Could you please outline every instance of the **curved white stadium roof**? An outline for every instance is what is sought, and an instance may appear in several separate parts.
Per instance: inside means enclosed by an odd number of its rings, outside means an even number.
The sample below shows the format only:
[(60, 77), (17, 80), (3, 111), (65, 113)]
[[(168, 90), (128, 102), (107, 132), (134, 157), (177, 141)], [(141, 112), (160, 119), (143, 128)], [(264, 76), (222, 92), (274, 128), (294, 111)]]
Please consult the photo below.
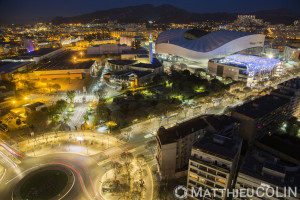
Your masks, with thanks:
[(158, 37), (156, 43), (155, 49), (156, 53), (163, 53), (170, 54), (182, 57), (193, 60), (205, 60), (213, 58), (227, 55), (250, 48), (255, 47), (262, 47), (264, 43), (265, 36), (262, 34), (257, 34), (245, 32), (228, 31), (224, 30), (209, 33), (201, 37), (194, 39), (187, 39), (183, 36), (188, 29), (175, 29), (162, 32)]

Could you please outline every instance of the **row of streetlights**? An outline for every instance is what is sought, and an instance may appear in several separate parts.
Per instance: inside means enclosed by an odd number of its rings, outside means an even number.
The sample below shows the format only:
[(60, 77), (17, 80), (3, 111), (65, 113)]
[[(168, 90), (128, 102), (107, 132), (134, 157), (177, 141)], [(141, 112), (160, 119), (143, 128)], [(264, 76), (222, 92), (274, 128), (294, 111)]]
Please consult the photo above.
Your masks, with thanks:
[[(12, 102), (14, 106), (16, 104), (16, 100), (14, 100)], [(27, 101), (28, 99), (28, 97), (24, 97), (24, 100)]]
[[(74, 62), (76, 62), (77, 57), (75, 55), (73, 58)], [(81, 57), (82, 59), (83, 52), (80, 52)]]

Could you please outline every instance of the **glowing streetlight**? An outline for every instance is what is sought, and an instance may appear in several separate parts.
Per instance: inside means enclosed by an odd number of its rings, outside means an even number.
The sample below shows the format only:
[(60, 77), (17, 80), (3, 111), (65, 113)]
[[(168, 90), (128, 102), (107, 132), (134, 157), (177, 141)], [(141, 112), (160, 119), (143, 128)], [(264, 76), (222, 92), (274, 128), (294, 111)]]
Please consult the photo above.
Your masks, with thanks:
[(23, 98), (26, 100), (29, 98), (27, 97)]
[(77, 58), (75, 57), (74, 57), (73, 58), (75, 63)]
[(80, 52), (81, 57), (82, 59), (83, 52)]
[(14, 104), (17, 102), (15, 101), (11, 102)]
[(273, 58), (273, 54), (268, 54), (267, 57), (269, 58)]

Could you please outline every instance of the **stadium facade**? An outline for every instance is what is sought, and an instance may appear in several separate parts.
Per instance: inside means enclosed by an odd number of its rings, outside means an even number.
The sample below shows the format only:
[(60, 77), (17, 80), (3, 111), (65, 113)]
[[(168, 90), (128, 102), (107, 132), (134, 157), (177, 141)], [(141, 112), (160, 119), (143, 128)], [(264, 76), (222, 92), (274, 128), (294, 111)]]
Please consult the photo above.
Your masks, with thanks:
[(187, 33), (192, 30), (182, 29), (174, 29), (162, 32), (158, 37), (156, 42), (155, 49), (156, 54), (160, 57), (170, 59), (170, 57), (180, 57), (188, 60), (200, 62), (206, 62), (210, 59), (214, 58), (223, 57), (235, 53), (241, 52), (245, 50), (249, 49), (262, 48), (264, 44), (265, 36), (262, 34), (258, 34), (246, 32), (242, 32), (230, 31), (224, 30), (207, 33), (195, 34), (195, 37), (187, 37), (187, 35), (192, 35)]

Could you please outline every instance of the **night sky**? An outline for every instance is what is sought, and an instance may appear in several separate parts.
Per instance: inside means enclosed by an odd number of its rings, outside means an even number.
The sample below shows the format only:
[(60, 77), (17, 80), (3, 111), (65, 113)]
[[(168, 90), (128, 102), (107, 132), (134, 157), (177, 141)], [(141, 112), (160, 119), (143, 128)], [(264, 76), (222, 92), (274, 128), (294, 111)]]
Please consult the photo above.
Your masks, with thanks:
[(99, 10), (103, 10), (113, 8), (144, 4), (151, 4), (155, 5), (168, 4), (194, 12), (204, 13), (219, 12), (234, 12), (243, 13), (261, 10), (281, 8), (288, 8), (298, 12), (296, 8), (299, 8), (300, 2), (299, 0), (248, 0), (250, 1), (242, 0), (168, 0), (151, 0), (153, 1), (145, 0), (0, 0), (0, 22), (19, 23), (29, 22), (33, 19), (38, 20), (44, 19), (45, 20), (51, 19), (57, 16), (73, 16), (87, 13)]

